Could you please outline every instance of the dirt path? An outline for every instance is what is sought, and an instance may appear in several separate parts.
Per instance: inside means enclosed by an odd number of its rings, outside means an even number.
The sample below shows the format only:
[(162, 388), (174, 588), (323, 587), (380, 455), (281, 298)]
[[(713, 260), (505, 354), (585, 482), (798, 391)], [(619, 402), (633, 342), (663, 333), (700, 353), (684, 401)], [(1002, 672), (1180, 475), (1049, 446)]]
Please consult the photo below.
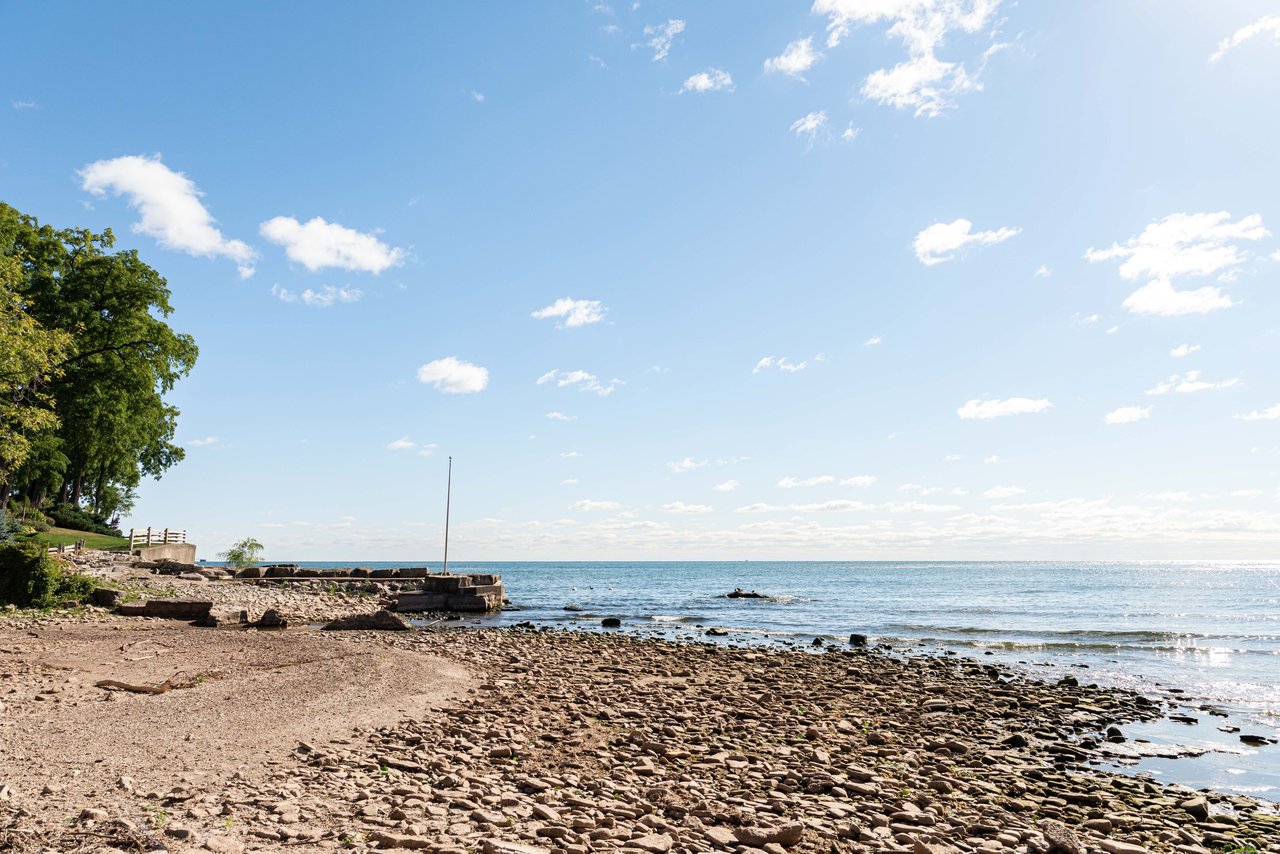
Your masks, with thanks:
[[(267, 777), (271, 764), (284, 761), (298, 744), (350, 737), (355, 729), (388, 725), (417, 717), (463, 693), (472, 682), (460, 665), (427, 655), (371, 644), (352, 644), (312, 631), (271, 632), (199, 629), (155, 621), (113, 619), (96, 624), (66, 623), (29, 630), (0, 625), (0, 789), (7, 785), (9, 803), (20, 803), (52, 824), (65, 823), (87, 808), (113, 810), (129, 801), (127, 789), (166, 793), (179, 786), (204, 791), (236, 775), (252, 780)], [(175, 689), (159, 694), (141, 694), (95, 687), (101, 679), (154, 687), (170, 679)]]

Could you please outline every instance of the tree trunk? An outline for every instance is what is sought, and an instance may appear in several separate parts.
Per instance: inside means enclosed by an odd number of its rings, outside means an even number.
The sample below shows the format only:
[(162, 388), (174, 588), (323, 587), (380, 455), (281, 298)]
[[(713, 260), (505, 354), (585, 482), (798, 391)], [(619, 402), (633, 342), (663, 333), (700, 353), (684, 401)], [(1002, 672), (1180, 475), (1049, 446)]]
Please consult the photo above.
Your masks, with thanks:
[(77, 473), (74, 478), (70, 499), (70, 503), (78, 509), (80, 507), (80, 503), (83, 490), (83, 474)]

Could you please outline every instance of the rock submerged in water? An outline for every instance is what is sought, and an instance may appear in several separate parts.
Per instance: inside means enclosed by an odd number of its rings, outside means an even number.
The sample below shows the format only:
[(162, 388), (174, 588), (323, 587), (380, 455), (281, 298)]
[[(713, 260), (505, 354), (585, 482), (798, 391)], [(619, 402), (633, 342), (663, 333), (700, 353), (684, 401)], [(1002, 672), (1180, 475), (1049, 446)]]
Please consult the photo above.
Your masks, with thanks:
[(602, 627), (607, 628), (620, 628), (622, 624), (621, 618), (609, 617), (602, 620), (601, 623)]
[(355, 614), (339, 618), (328, 623), (321, 628), (325, 631), (344, 630), (363, 630), (408, 631), (411, 627), (402, 618), (384, 609), (371, 614)]
[(755, 591), (745, 591), (740, 588), (735, 588), (735, 590), (727, 594), (725, 598), (738, 599), (764, 599), (766, 596)]

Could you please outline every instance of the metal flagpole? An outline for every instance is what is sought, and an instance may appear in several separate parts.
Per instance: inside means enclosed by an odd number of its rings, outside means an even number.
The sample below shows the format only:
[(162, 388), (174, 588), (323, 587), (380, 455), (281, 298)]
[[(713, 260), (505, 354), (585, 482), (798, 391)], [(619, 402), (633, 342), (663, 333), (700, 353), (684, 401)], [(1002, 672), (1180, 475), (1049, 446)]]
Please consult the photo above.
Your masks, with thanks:
[(444, 543), (444, 549), (443, 574), (448, 575), (448, 552), (449, 530), (449, 521), (451, 505), (451, 480), (452, 458), (450, 455), (448, 465), (447, 495), (446, 504), (446, 523)]

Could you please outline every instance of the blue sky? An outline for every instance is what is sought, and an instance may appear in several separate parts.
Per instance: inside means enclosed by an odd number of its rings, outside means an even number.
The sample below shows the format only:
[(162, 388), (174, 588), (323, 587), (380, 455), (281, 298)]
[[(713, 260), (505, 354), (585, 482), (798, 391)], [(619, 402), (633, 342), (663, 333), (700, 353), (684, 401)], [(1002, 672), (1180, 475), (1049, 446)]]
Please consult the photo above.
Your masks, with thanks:
[(1280, 97), (1280, 19), (1272, 2), (1013, 3), (1008, 0), (818, 0), (814, 3), (563, 3), (311, 4), (305, 16), (285, 5), (132, 3), (96, 17), (59, 2), (10, 7), (11, 42), (0, 61), (0, 198), (56, 226), (110, 227), (170, 281), (174, 327), (197, 338), (201, 359), (173, 394), (186, 461), (142, 489), (130, 525), (186, 527), (207, 558), (241, 536), (257, 536), (273, 559), (436, 559), (440, 549), (446, 456), (455, 456), (453, 555), (463, 559), (1275, 558), (1280, 536), (1280, 238), (1280, 168), (1275, 157)]

